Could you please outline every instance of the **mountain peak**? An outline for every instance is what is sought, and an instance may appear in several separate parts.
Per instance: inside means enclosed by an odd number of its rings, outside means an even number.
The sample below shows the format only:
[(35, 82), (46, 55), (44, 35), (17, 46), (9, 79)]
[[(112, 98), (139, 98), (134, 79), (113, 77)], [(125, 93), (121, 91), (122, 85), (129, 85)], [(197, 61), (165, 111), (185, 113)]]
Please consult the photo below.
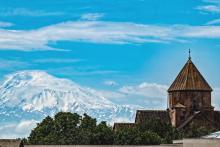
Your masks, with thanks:
[(73, 85), (76, 87), (80, 86), (78, 85), (72, 81), (66, 79), (58, 78), (55, 77), (51, 75), (44, 71), (36, 70), (27, 70), (23, 71), (19, 71), (8, 75), (3, 82), (2, 87), (7, 89), (13, 87), (18, 87), (22, 88), (27, 87), (32, 87), (32, 86), (36, 87), (40, 87), (56, 89), (61, 90), (61, 89), (70, 90), (69, 88), (73, 86)]
[(38, 118), (41, 119), (48, 115), (53, 115), (60, 111), (64, 111), (75, 112), (81, 114), (86, 113), (98, 119), (98, 121), (105, 120), (111, 122), (115, 119), (119, 117), (120, 118), (122, 117), (133, 118), (134, 116), (135, 109), (128, 106), (123, 106), (115, 104), (109, 100), (104, 97), (101, 92), (90, 88), (81, 86), (68, 79), (57, 78), (43, 71), (35, 71), (21, 71), (8, 75), (5, 79), (0, 87), (0, 116), (4, 114), (4, 118), (10, 116), (9, 118), (15, 117), (14, 120), (23, 117), (25, 117), (21, 119), (27, 119), (26, 116), (30, 119)]
[(6, 77), (11, 78), (9, 77), (14, 78), (18, 78), (23, 80), (27, 79), (28, 80), (37, 78), (48, 77), (48, 76), (51, 77), (47, 72), (39, 70), (25, 70), (23, 71), (19, 71), (11, 74)]

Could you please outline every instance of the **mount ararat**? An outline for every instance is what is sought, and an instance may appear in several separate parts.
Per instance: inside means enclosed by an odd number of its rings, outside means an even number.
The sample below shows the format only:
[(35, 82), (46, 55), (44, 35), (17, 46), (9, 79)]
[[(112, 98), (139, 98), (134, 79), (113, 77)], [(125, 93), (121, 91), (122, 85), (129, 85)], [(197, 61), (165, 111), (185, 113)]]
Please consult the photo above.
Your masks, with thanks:
[[(100, 121), (104, 120), (111, 124), (115, 121), (124, 120), (129, 121), (133, 120), (137, 108), (138, 109), (142, 107), (127, 105), (120, 105), (116, 104), (103, 96), (101, 92), (90, 88), (81, 86), (73, 81), (65, 79), (57, 78), (43, 71), (20, 71), (15, 73), (7, 75), (0, 86), (0, 125), (3, 126), (8, 125), (9, 121), (11, 123), (18, 124), (23, 121), (30, 121), (35, 123), (40, 121), (48, 115), (52, 116), (60, 111), (68, 112), (66, 111), (75, 112), (81, 114), (86, 113)], [(31, 126), (27, 132), (30, 133)], [(2, 128), (4, 127), (0, 127), (0, 132)], [(23, 134), (26, 136), (29, 134)]]

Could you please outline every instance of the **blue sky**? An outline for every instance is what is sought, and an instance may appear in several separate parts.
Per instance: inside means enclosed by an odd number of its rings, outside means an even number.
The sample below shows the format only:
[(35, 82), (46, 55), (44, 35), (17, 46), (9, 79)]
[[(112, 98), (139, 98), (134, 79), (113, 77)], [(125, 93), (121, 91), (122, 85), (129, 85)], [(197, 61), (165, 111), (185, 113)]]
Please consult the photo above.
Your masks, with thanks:
[[(167, 1), (161, 0), (111, 0), (107, 1), (99, 0), (67, 0), (63, 1), (53, 0), (38, 0), (34, 1), (24, 0), (13, 0), (9, 1), (0, 1), (0, 78), (3, 79), (7, 74), (22, 70), (42, 70), (58, 77), (70, 79), (84, 86), (92, 87), (96, 89), (128, 93), (134, 91), (130, 97), (122, 100), (113, 99), (120, 103), (129, 103), (140, 104), (144, 98), (157, 96), (160, 97), (164, 95), (164, 89), (170, 85), (188, 58), (188, 49), (191, 48), (193, 61), (213, 88), (219, 89), (220, 85), (220, 80), (219, 76), (220, 70), (219, 66), (220, 60), (220, 0), (171, 0)], [(162, 95), (156, 95), (155, 88), (160, 91), (162, 86)], [(140, 99), (139, 102), (133, 100)]]

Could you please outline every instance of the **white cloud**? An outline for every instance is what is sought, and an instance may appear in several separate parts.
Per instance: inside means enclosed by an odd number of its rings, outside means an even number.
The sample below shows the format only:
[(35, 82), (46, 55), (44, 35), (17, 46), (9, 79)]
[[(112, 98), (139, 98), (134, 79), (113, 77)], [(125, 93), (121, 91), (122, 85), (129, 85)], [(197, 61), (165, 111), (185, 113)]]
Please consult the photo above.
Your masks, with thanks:
[(100, 93), (100, 95), (101, 95), (108, 99), (115, 99), (126, 98), (126, 95), (123, 93), (116, 91), (117, 92), (104, 90), (100, 90), (96, 92)]
[(113, 74), (118, 74), (119, 72), (120, 71), (110, 70), (94, 70), (90, 71), (79, 71), (77, 72), (76, 70), (75, 74), (78, 75), (76, 74), (81, 75), (98, 75)]
[(102, 13), (86, 13), (88, 14), (83, 14), (81, 17), (82, 20), (86, 20), (93, 21), (97, 20), (103, 17), (105, 15)]
[(11, 16), (35, 16), (33, 17), (40, 16), (52, 16), (63, 15), (63, 13), (61, 12), (48, 12), (40, 10), (32, 10), (24, 8), (3, 8), (5, 9), (0, 9), (0, 16), (6, 17)]
[(55, 58), (49, 58), (47, 59), (38, 59), (34, 60), (34, 62), (39, 63), (73, 63), (80, 62), (83, 60), (79, 59), (67, 59), (63, 58), (65, 59)]
[(157, 98), (166, 98), (168, 86), (164, 85), (160, 85), (155, 83), (147, 83), (145, 82), (138, 85), (132, 86), (125, 86), (121, 88), (120, 89), (119, 91), (126, 94), (137, 95), (138, 95), (146, 97)]
[(193, 26), (189, 26), (187, 27), (183, 27), (183, 30), (179, 32), (182, 33), (180, 32), (184, 33), (179, 36), (190, 38), (204, 38), (215, 39), (220, 38), (220, 26), (197, 26), (191, 27)]
[(0, 138), (5, 138), (9, 139), (14, 138), (20, 138), (27, 137), (33, 128), (36, 127), (37, 121), (33, 120), (24, 120), (22, 121), (21, 121), (17, 123), (13, 123), (5, 125), (1, 125), (0, 128)]
[(206, 5), (202, 6), (198, 6), (196, 9), (206, 12), (216, 13), (220, 13), (220, 7), (217, 5)]
[(112, 80), (106, 80), (105, 82), (104, 80), (104, 84), (108, 86), (114, 86), (118, 85), (117, 82), (116, 82)]
[(29, 65), (29, 63), (23, 62), (18, 60), (12, 59), (7, 59), (9, 60), (5, 59), (0, 59), (0, 69), (3, 70), (9, 70), (16, 69), (20, 67), (28, 67)]
[(10, 27), (13, 26), (13, 23), (7, 22), (1, 22), (0, 20), (0, 28), (6, 27)]
[(126, 98), (138, 99), (136, 101), (142, 105), (143, 106), (147, 107), (147, 109), (166, 109), (167, 99), (167, 92), (168, 86), (154, 83), (148, 83), (144, 82), (140, 84), (132, 86), (124, 86), (119, 89), (119, 92), (126, 95)]
[(110, 100), (114, 101), (117, 103), (125, 104), (129, 104), (138, 105), (146, 108), (147, 109), (166, 109), (167, 99), (167, 92), (168, 86), (154, 83), (150, 83), (144, 82), (137, 85), (135, 85), (123, 86), (116, 90), (109, 91), (103, 90), (99, 90), (98, 92), (102, 95)]
[(220, 19), (216, 19), (214, 20), (210, 21), (206, 24), (208, 25), (220, 24), (218, 23), (220, 23)]
[(204, 4), (205, 2), (206, 4), (198, 6), (194, 9), (196, 9), (202, 12), (209, 13), (220, 13), (220, 1), (218, 0), (203, 0)]
[(96, 43), (122, 44), (129, 43), (146, 43), (150, 42), (157, 43), (168, 43), (172, 41), (176, 41), (180, 42), (185, 41), (192, 38), (220, 38), (220, 26), (200, 26), (178, 25), (165, 26), (155, 25), (149, 25), (139, 24), (124, 22), (116, 22), (94, 21), (70, 21), (48, 26), (33, 30), (14, 30), (0, 29), (0, 49), (5, 50), (20, 50), (24, 51), (39, 50), (62, 50), (50, 46), (50, 42), (63, 41), (80, 41)]
[[(130, 23), (123, 23), (91, 21), (79, 21), (77, 22), (67, 22), (49, 26), (41, 28), (36, 30), (26, 31), (4, 30), (1, 31), (0, 42), (0, 48), (13, 49), (28, 50), (37, 49), (41, 49), (45, 50), (52, 49), (48, 44), (49, 42), (54, 41), (59, 41), (63, 40), (70, 41), (82, 41), (98, 43), (126, 43), (133, 42), (137, 43), (150, 42), (160, 42), (160, 39), (149, 39), (154, 38), (158, 36), (163, 38), (167, 40), (169, 38), (165, 32), (169, 30), (169, 29), (157, 27), (158, 26), (149, 26), (141, 25)], [(144, 38), (149, 36), (151, 38)]]

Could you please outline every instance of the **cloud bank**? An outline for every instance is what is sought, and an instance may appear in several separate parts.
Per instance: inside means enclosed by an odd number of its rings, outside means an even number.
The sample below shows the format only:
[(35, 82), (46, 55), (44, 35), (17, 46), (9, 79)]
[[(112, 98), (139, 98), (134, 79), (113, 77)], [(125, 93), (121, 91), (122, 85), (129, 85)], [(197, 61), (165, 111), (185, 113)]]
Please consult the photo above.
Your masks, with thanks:
[(196, 9), (204, 13), (218, 13), (216, 14), (220, 13), (220, 1), (218, 0), (204, 0), (202, 1), (206, 4), (198, 6), (197, 5)]
[(0, 21), (0, 28), (6, 27), (10, 27), (13, 26), (13, 23), (8, 22), (4, 22)]
[(81, 16), (81, 20), (83, 20), (94, 21), (99, 19), (103, 17), (105, 15), (102, 13), (88, 13), (84, 14)]
[(154, 25), (140, 24), (125, 22), (116, 22), (94, 21), (69, 21), (32, 30), (20, 30), (0, 29), (0, 50), (20, 50), (24, 51), (39, 50), (63, 50), (61, 49), (52, 47), (49, 43), (60, 41), (80, 41), (94, 43), (120, 44), (133, 43), (139, 44), (142, 43), (168, 43), (172, 41), (184, 42), (188, 39), (197, 38), (220, 39), (220, 26), (201, 26), (179, 25), (170, 25), (166, 26), (162, 25)]
[(9, 139), (18, 138), (18, 137), (20, 138), (27, 137), (27, 135), (35, 126), (36, 128), (37, 122), (38, 121), (32, 120), (23, 120), (18, 123), (14, 123), (5, 125), (1, 125), (0, 128), (0, 132), (4, 132), (5, 133), (0, 133), (0, 138), (5, 138)]
[(32, 10), (25, 8), (3, 8), (1, 9), (0, 10), (0, 16), (4, 17), (17, 16), (30, 16), (32, 17), (53, 16), (63, 15), (65, 13), (59, 12), (48, 12), (40, 10)]
[(140, 84), (135, 86), (123, 86), (119, 91), (126, 94), (139, 95), (147, 97), (160, 98), (166, 97), (167, 93), (168, 86), (164, 85), (162, 85), (154, 83), (148, 83), (144, 82)]

